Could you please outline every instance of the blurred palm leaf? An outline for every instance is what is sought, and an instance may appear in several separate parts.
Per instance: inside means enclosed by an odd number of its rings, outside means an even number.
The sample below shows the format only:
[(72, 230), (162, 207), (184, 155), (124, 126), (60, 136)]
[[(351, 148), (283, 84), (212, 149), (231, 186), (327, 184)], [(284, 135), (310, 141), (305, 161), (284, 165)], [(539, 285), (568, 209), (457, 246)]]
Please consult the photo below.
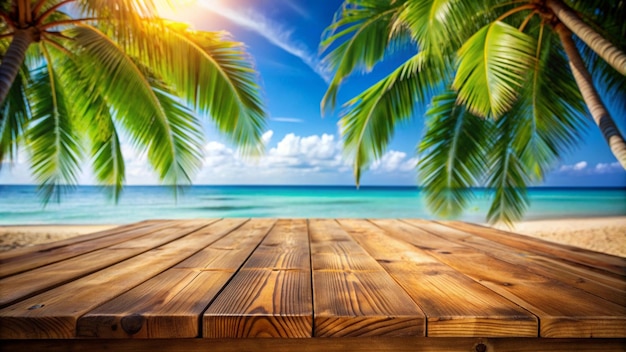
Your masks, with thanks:
[[(82, 152), (74, 124), (75, 117), (68, 103), (67, 95), (62, 85), (57, 71), (53, 64), (50, 54), (46, 55), (48, 64), (34, 74), (33, 83), (28, 92), (31, 102), (31, 120), (27, 130), (28, 146), (31, 158), (32, 172), (39, 185), (39, 189), (45, 203), (49, 202), (54, 195), (58, 201), (65, 188), (76, 183), (79, 170), (79, 164)], [(43, 52), (47, 52), (45, 46)]]
[(490, 142), (493, 128), (491, 121), (481, 119), (472, 114), (463, 106), (457, 104), (457, 94), (452, 91), (447, 91), (433, 98), (432, 106), (426, 113), (426, 131), (418, 149), (420, 159), (418, 165), (427, 204), (437, 215), (445, 217), (457, 217), (472, 198), (472, 187), (478, 186), (486, 169), (486, 152), (491, 146)]

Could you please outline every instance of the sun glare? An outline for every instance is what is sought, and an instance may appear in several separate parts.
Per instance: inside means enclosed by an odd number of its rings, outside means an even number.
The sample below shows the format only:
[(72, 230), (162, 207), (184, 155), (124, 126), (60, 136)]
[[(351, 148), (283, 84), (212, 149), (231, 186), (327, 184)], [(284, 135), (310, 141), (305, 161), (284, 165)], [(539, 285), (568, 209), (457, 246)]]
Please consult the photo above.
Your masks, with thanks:
[(194, 7), (197, 8), (198, 3), (203, 1), (193, 0), (172, 0), (168, 1), (156, 1), (157, 9), (159, 16), (165, 19), (177, 21), (184, 21), (186, 22), (190, 20), (189, 15), (190, 12)]

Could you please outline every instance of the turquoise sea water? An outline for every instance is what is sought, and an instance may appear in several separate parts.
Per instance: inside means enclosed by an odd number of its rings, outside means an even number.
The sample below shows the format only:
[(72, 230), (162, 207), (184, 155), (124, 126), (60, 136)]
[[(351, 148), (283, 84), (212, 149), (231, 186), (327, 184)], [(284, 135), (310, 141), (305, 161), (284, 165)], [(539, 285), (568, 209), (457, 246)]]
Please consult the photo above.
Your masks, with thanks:
[[(122, 224), (148, 219), (212, 218), (219, 217), (332, 218), (346, 217), (363, 218), (435, 218), (427, 209), (418, 189), (414, 187), (364, 187), (358, 190), (347, 186), (328, 187), (324, 186), (195, 186), (187, 188), (176, 200), (171, 188), (156, 186), (130, 186), (125, 189), (119, 204), (115, 204), (98, 187), (82, 186), (65, 195), (60, 203), (51, 203), (44, 207), (34, 186), (0, 186), (0, 225), (19, 224)], [(531, 205), (526, 214), (526, 219), (611, 216), (626, 215), (626, 189), (535, 188), (530, 190)], [(475, 200), (460, 219), (475, 222), (484, 222), (489, 206), (489, 191), (477, 190)]]

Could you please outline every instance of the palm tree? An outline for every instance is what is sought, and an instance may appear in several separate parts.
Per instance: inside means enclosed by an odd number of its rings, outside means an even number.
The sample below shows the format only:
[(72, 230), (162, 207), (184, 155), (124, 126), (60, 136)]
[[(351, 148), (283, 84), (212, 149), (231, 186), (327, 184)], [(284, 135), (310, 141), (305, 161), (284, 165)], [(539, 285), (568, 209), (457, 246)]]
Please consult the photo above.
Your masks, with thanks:
[(0, 3), (0, 162), (14, 159), (20, 146), (27, 146), (31, 167), (46, 202), (54, 195), (58, 196), (65, 185), (76, 184), (81, 162), (90, 158), (97, 181), (111, 190), (117, 200), (125, 178), (125, 167), (120, 140), (123, 136), (131, 141), (133, 146), (144, 151), (152, 167), (165, 184), (186, 185), (201, 164), (203, 131), (201, 120), (196, 115), (206, 116), (246, 154), (259, 151), (265, 116), (251, 61), (242, 44), (229, 40), (226, 33), (196, 31), (183, 24), (165, 21), (158, 17), (157, 6), (174, 5), (156, 3), (151, 0), (13, 0)]
[(589, 111), (617, 159), (626, 169), (626, 144), (601, 97), (611, 97), (621, 117), (626, 111), (626, 22), (626, 4), (620, 0), (361, 0), (346, 0), (322, 38), (321, 49), (328, 52), (324, 60), (336, 71), (322, 103), (323, 111), (335, 108), (338, 90), (344, 79), (357, 70), (368, 71), (394, 51), (409, 48), (414, 54), (393, 72), (346, 103), (341, 122), (345, 150), (353, 157), (357, 186), (362, 171), (383, 154), (397, 123), (413, 117), (418, 106), (431, 105), (425, 113), (426, 131), (418, 147), (418, 170), (428, 203), (435, 213), (445, 216), (457, 216), (473, 196), (471, 187), (484, 186), (496, 190), (487, 218), (491, 222), (502, 221), (508, 223), (521, 219), (528, 204), (526, 186), (541, 180), (562, 154), (579, 144)]

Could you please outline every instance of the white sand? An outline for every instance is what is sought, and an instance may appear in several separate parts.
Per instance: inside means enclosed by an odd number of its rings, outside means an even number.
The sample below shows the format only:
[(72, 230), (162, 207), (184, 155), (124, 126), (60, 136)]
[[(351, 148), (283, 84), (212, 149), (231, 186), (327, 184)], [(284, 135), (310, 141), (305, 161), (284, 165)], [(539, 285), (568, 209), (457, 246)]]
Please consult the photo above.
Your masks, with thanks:
[(521, 222), (517, 224), (513, 229), (505, 229), (509, 231), (518, 233), (534, 237), (553, 242), (567, 244), (595, 251), (626, 257), (626, 216), (620, 217), (592, 218), (579, 218), (552, 220), (541, 220)]
[(119, 225), (25, 225), (21, 226), (0, 226), (0, 251), (9, 250), (15, 248), (56, 241), (84, 234), (102, 231), (118, 226)]
[[(621, 217), (545, 220), (520, 222), (512, 229), (504, 228), (510, 231), (547, 240), (620, 256), (626, 257), (626, 216)], [(25, 226), (0, 226), (0, 251), (37, 244), (50, 242), (64, 239), (82, 234), (106, 230), (118, 225), (27, 225)]]

